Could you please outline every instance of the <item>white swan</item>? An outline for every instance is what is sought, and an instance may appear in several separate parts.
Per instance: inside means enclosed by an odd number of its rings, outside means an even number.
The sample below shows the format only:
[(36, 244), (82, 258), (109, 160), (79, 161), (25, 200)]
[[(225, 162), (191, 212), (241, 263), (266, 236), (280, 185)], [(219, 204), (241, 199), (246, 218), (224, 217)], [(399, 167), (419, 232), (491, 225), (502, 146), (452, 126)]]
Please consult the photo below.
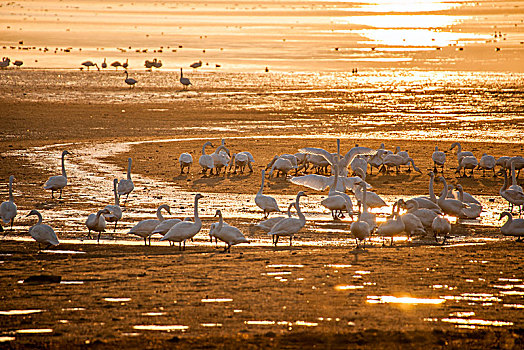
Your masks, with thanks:
[[(370, 208), (378, 208), (382, 207), (387, 206), (386, 202), (377, 194), (374, 192), (367, 192), (366, 201), (367, 206)], [(359, 202), (359, 205), (362, 204), (363, 198), (363, 194), (362, 187), (360, 186), (355, 186), (354, 191), (355, 196)]]
[(13, 226), (14, 220), (17, 214), (17, 207), (14, 201), (12, 186), (15, 179), (13, 174), (9, 178), (9, 195), (8, 200), (1, 203), (0, 208), (0, 217), (2, 220), (4, 225), (8, 225), (10, 223), (11, 227), (11, 231), (13, 230)]
[(183, 73), (182, 68), (180, 69), (181, 73), (180, 78), (180, 82), (183, 86), (183, 89), (185, 90), (190, 86), (188, 85), (192, 85), (189, 79), (185, 77), (183, 77)]
[(88, 229), (88, 238), (91, 238), (91, 231), (93, 231), (98, 232), (97, 243), (99, 242), (101, 232), (104, 232), (106, 227), (106, 221), (104, 215), (106, 214), (110, 214), (110, 211), (107, 209), (101, 209), (103, 210), (99, 210), (96, 214), (90, 214), (87, 219), (85, 223)]
[(377, 149), (377, 153), (371, 157), (368, 161), (368, 163), (370, 167), (370, 175), (372, 175), (373, 168), (376, 168), (378, 171), (383, 165), (383, 159), (387, 152), (386, 150), (382, 149), (378, 148), (380, 149)]
[(271, 162), (267, 165), (266, 170), (270, 168), (269, 177), (271, 177), (275, 169), (276, 171), (277, 169), (277, 177), (281, 174), (285, 175), (286, 177), (288, 172), (294, 169), (298, 169), (296, 165), (293, 165), (292, 161), (286, 158), (283, 158), (277, 155), (275, 155)]
[(228, 171), (231, 172), (231, 168), (234, 166), (233, 174), (236, 174), (238, 168), (240, 169), (240, 173), (244, 173), (245, 167), (249, 165), (250, 171), (251, 172), (253, 172), (253, 169), (250, 163), (250, 161), (249, 156), (245, 153), (239, 153), (237, 154), (233, 154), (230, 162)]
[(485, 176), (485, 171), (488, 170), (492, 170), (493, 172), (493, 177), (496, 177), (495, 169), (496, 163), (496, 159), (492, 156), (485, 153), (483, 153), (483, 154), (479, 161), (479, 165), (478, 165), (483, 171), (483, 176)]
[(104, 213), (104, 217), (107, 222), (113, 222), (115, 223), (114, 228), (114, 232), (116, 232), (116, 228), (117, 224), (122, 218), (122, 210), (119, 204), (119, 196), (117, 190), (118, 179), (114, 179), (113, 182), (113, 189), (115, 200), (115, 204), (113, 205), (108, 205), (104, 208), (110, 212), (105, 214)]
[(40, 244), (47, 244), (46, 249), (52, 245), (55, 246), (59, 244), (57, 236), (52, 227), (46, 224), (42, 224), (42, 215), (36, 210), (31, 210), (27, 216), (37, 215), (38, 219), (37, 223), (29, 229), (29, 233), (32, 237), (34, 239), (38, 242), (40, 250)]
[(165, 220), (161, 212), (163, 208), (170, 214), (171, 214), (169, 205), (164, 204), (159, 206), (156, 212), (157, 219), (151, 219), (143, 220), (138, 223), (133, 227), (131, 229), (127, 234), (133, 234), (144, 238), (145, 245), (147, 245), (146, 239), (149, 238), (149, 245), (151, 245), (151, 235), (155, 232), (153, 232), (158, 225)]
[(62, 197), (62, 191), (65, 186), (67, 186), (67, 176), (65, 168), (65, 159), (64, 159), (66, 155), (72, 154), (66, 150), (62, 152), (61, 161), (62, 171), (62, 175), (51, 176), (44, 185), (44, 189), (51, 190), (52, 194), (52, 198), (54, 198), (54, 192), (59, 190), (60, 194), (59, 199), (63, 198)]
[[(285, 216), (277, 216), (279, 217), (274, 217), (264, 220), (253, 226), (253, 229), (259, 229), (265, 232), (269, 232), (275, 224), (282, 220), (286, 218)], [(293, 202), (289, 204), (287, 211), (287, 216), (288, 218), (292, 217), (291, 210), (291, 208), (295, 206), (295, 202)]]
[[(411, 164), (412, 165), (414, 170), (420, 173), (421, 173), (421, 170), (415, 165), (414, 160), (410, 157), (406, 158), (398, 154), (387, 154), (383, 159), (383, 166), (381, 170), (383, 172), (387, 174), (389, 171), (389, 167), (395, 167), (396, 169), (396, 173), (400, 173), (400, 166), (403, 165), (407, 165)], [(408, 169), (408, 173), (412, 170)]]
[(506, 236), (514, 236), (518, 237), (517, 241), (521, 241), (524, 236), (524, 219), (514, 219), (511, 213), (505, 211), (500, 214), (499, 221), (507, 215), (508, 219), (500, 229), (502, 234)]
[(359, 221), (363, 221), (367, 223), (371, 232), (373, 232), (377, 226), (376, 219), (376, 214), (372, 213), (368, 211), (367, 198), (367, 193), (366, 183), (362, 181), (358, 185), (361, 187), (362, 191), (362, 211), (359, 216)]
[(463, 170), (463, 177), (468, 177), (466, 174), (466, 169), (471, 169), (471, 172), (469, 177), (472, 177), (475, 169), (478, 165), (478, 161), (475, 156), (462, 156), (459, 160), (459, 165), (455, 173), (456, 173), (460, 174), (460, 170), (464, 169)]
[(201, 220), (198, 215), (198, 199), (205, 197), (200, 194), (196, 194), (194, 201), (194, 222), (186, 221), (182, 221), (174, 225), (159, 241), (169, 240), (167, 241), (179, 242), (179, 250), (182, 250), (182, 241), (183, 243), (183, 250), (185, 250), (185, 241), (192, 238), (201, 230), (202, 224)]
[(134, 184), (131, 178), (131, 174), (132, 158), (128, 158), (127, 179), (124, 179), (120, 180), (117, 187), (117, 191), (119, 196), (126, 195), (126, 198), (124, 202), (124, 206), (127, 201), (129, 195), (134, 189)]
[(335, 165), (335, 174), (334, 183), (331, 187), (327, 197), (321, 201), (321, 205), (330, 210), (334, 221), (340, 219), (336, 212), (339, 211), (341, 214), (344, 210), (348, 212), (348, 215), (353, 215), (352, 202), (347, 194), (336, 191), (335, 188), (337, 187), (338, 177), (338, 172), (337, 165)]
[(202, 174), (206, 174), (207, 170), (209, 170), (211, 175), (212, 174), (214, 167), (214, 161), (212, 156), (207, 154), (205, 148), (208, 146), (213, 147), (212, 142), (208, 141), (203, 145), (202, 150), (202, 154), (199, 159), (199, 164), (202, 168)]
[[(425, 235), (426, 231), (424, 226), (421, 221), (419, 217), (412, 213), (408, 212), (400, 215), (400, 217), (405, 227), (404, 231), (408, 234), (408, 238), (415, 235)], [(404, 200), (400, 199), (396, 204), (397, 205), (406, 207)]]
[(357, 246), (358, 249), (359, 247), (359, 241), (364, 242), (363, 245), (365, 249), (365, 239), (369, 238), (371, 233), (371, 229), (369, 225), (366, 221), (364, 221), (359, 218), (358, 220), (350, 224), (350, 231), (356, 240)]
[(182, 153), (179, 158), (179, 161), (181, 172), (182, 175), (184, 172), (184, 168), (187, 168), (187, 173), (189, 173), (191, 166), (193, 162), (193, 158), (192, 158), (191, 154), (187, 153)]
[(265, 179), (265, 170), (262, 170), (261, 173), (262, 175), (261, 186), (255, 197), (255, 203), (258, 207), (262, 209), (264, 213), (264, 218), (267, 219), (268, 215), (272, 212), (281, 212), (278, 206), (276, 199), (270, 196), (263, 195), (263, 191)]
[(229, 151), (223, 143), (222, 145), (218, 146), (216, 150), (211, 154), (212, 159), (213, 157), (213, 162), (216, 175), (219, 175), (222, 168), (227, 169), (228, 164), (230, 159), (229, 158)]
[(451, 145), (450, 150), (450, 151), (457, 147), (457, 160), (460, 165), (460, 159), (465, 156), (474, 156), (474, 154), (472, 152), (468, 151), (462, 151), (462, 148), (460, 143), (459, 142), (455, 142)]
[(524, 193), (514, 190), (508, 188), (509, 183), (508, 182), (508, 176), (506, 172), (507, 171), (503, 171), (504, 177), (504, 183), (502, 187), (499, 191), (499, 193), (502, 197), (508, 201), (509, 207), (508, 211), (512, 212), (514, 206), (520, 207), (520, 212), (521, 214), (524, 206)]
[(402, 220), (399, 216), (399, 207), (397, 203), (393, 207), (393, 218), (390, 219), (378, 226), (376, 233), (378, 235), (391, 237), (390, 247), (393, 243), (393, 237), (400, 234), (405, 231), (405, 226)]
[(357, 173), (361, 178), (363, 173), (363, 176), (364, 174), (363, 180), (365, 180), (365, 175), (367, 170), (368, 162), (364, 157), (359, 155), (360, 156), (355, 157), (353, 161), (351, 162), (350, 166), (354, 174)]
[(457, 183), (456, 187), (458, 191), (454, 192), (452, 196), (450, 197), (448, 191), (448, 197), (458, 199), (465, 203), (469, 204), (471, 203), (479, 205), (481, 205), (481, 203), (474, 197), (469, 193), (464, 191), (461, 185)]
[(437, 166), (441, 166), (441, 171), (443, 174), (446, 159), (446, 155), (443, 151), (439, 151), (438, 146), (435, 146), (435, 149), (432, 155), (432, 159), (434, 163), (434, 168), (433, 172), (438, 174)]
[(222, 214), (219, 208), (218, 210), (217, 208), (215, 216), (219, 216), (219, 223), (212, 223), (209, 234), (211, 238), (217, 238), (227, 244), (227, 247), (223, 250), (229, 253), (231, 246), (243, 243), (249, 243), (249, 242), (239, 229), (233, 226), (228, 225), (224, 225)]
[(131, 87), (134, 87), (135, 85), (138, 81), (136, 79), (130, 78), (129, 77), (128, 71), (126, 69), (125, 72), (126, 76), (125, 83), (127, 84)]
[(510, 190), (514, 190), (520, 192), (524, 192), (522, 187), (519, 185), (518, 184), (516, 173), (515, 171), (516, 169), (515, 167), (518, 160), (514, 158), (513, 157), (510, 161), (510, 167), (512, 180), (512, 184), (507, 188)]
[(473, 219), (479, 218), (482, 211), (482, 207), (479, 203), (469, 202), (466, 201), (464, 196), (464, 192), (462, 186), (459, 184), (457, 184), (457, 189), (459, 193), (459, 198), (457, 199), (466, 204), (465, 208), (462, 209), (463, 214), (462, 218)]
[(408, 213), (410, 213), (418, 217), (422, 224), (425, 230), (431, 229), (434, 218), (438, 216), (438, 213), (433, 210), (425, 208), (420, 208), (418, 203), (415, 199), (410, 199), (405, 202), (405, 205)]
[(444, 177), (440, 176), (439, 179), (444, 185), (444, 190), (441, 194), (437, 201), (437, 203), (442, 210), (445, 214), (459, 218), (464, 216), (463, 210), (466, 206), (461, 200), (447, 198), (448, 188), (447, 182)]
[(290, 236), (290, 246), (292, 246), (292, 242), (293, 236), (299, 232), (305, 225), (306, 221), (305, 217), (300, 208), (299, 199), (303, 196), (307, 196), (302, 190), (297, 194), (295, 202), (295, 206), (297, 210), (298, 218), (290, 217), (292, 218), (286, 218), (275, 224), (272, 228), (267, 234), (273, 236), (273, 242), (276, 247), (280, 236)]
[(448, 236), (448, 235), (451, 231), (451, 225), (448, 219), (445, 218), (440, 216), (438, 216), (434, 218), (432, 225), (432, 230), (436, 241), (438, 244), (438, 236), (444, 236), (442, 244), (444, 244)]

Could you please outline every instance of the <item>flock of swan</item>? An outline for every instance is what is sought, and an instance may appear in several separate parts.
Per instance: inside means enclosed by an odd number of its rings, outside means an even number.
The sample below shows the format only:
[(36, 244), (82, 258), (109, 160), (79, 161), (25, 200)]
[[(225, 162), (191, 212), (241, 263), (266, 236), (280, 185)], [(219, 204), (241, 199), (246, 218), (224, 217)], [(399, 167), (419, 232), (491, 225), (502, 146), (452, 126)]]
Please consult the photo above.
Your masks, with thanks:
[[(294, 154), (276, 155), (261, 173), (261, 186), (254, 199), (264, 216), (262, 221), (252, 227), (272, 236), (275, 247), (281, 237), (289, 237), (290, 247), (294, 236), (306, 225), (306, 218), (300, 207), (300, 198), (308, 195), (303, 191), (299, 191), (294, 202), (288, 205), (287, 216), (274, 216), (269, 218), (270, 214), (282, 212), (275, 198), (263, 193), (267, 170), (269, 176), (282, 174), (292, 183), (321, 191), (329, 188), (329, 194), (319, 203), (330, 211), (334, 220), (340, 220), (346, 212), (353, 220), (349, 231), (356, 241), (357, 247), (373, 234), (383, 237), (393, 237), (404, 233), (409, 236), (432, 234), (437, 242), (439, 237), (443, 237), (443, 244), (451, 230), (451, 224), (447, 217), (454, 217), (458, 219), (476, 219), (482, 211), (482, 204), (458, 184), (456, 190), (449, 186), (443, 176), (438, 176), (437, 165), (443, 173), (447, 155), (436, 147), (432, 157), (435, 169), (429, 173), (429, 195), (397, 200), (393, 206), (392, 215), (378, 226), (375, 214), (370, 209), (388, 206), (378, 193), (371, 192), (371, 185), (365, 181), (368, 167), (387, 173), (392, 166), (399, 172), (401, 166), (408, 166), (407, 171), (420, 171), (408, 153), (399, 149), (394, 152), (385, 149), (384, 144), (378, 149), (356, 146), (343, 155), (340, 152), (340, 140), (337, 140), (337, 151), (332, 153), (320, 148), (307, 147)], [(454, 143), (450, 149), (457, 147), (457, 172), (468, 169), (472, 172), (477, 169), (493, 171), (493, 176), (504, 175), (504, 183), (498, 193), (508, 202), (509, 209), (501, 213), (499, 219), (508, 218), (501, 228), (501, 233), (508, 236), (517, 236), (519, 241), (524, 235), (524, 219), (514, 219), (512, 213), (515, 206), (521, 215), (524, 208), (524, 192), (517, 180), (524, 163), (523, 156), (497, 158), (484, 154), (479, 162), (471, 152), (463, 151), (459, 143)], [(194, 198), (194, 218), (176, 219), (164, 219), (162, 209), (171, 214), (169, 205), (163, 204), (157, 210), (157, 219), (142, 220), (130, 229), (128, 233), (142, 237), (145, 245), (154, 233), (162, 235), (160, 240), (178, 244), (180, 250), (185, 250), (185, 244), (202, 230), (202, 222), (199, 216), (198, 201), (205, 196), (197, 193)], [(114, 202), (89, 215), (85, 223), (90, 239), (92, 231), (98, 233), (97, 242), (109, 223), (114, 223), (114, 232), (123, 215), (120, 198), (125, 195), (124, 207), (134, 186), (131, 176), (132, 159), (128, 158), (127, 179), (113, 179)], [(254, 160), (252, 153), (245, 151), (231, 154), (224, 140), (211, 154), (206, 154), (206, 147), (214, 147), (210, 141), (204, 143), (199, 161), (202, 174), (218, 175), (222, 171), (246, 172), (246, 165), (252, 173)], [(215, 217), (219, 216), (219, 221), (210, 225), (209, 238), (226, 242), (225, 251), (229, 251), (232, 245), (249, 242), (239, 229), (224, 222), (221, 211), (217, 209)], [(29, 229), (29, 234), (40, 244), (51, 246), (60, 244), (52, 227), (42, 223), (42, 215), (36, 210), (32, 210), (27, 216), (36, 215), (39, 221)], [(15, 178), (12, 174), (9, 179), (9, 199), (0, 205), (0, 217), (5, 225), (11, 225), (11, 232), (17, 211), (12, 189)], [(64, 158), (71, 153), (66, 150), (61, 155), (62, 175), (50, 176), (43, 188), (51, 191), (51, 198), (57, 191), (62, 199), (62, 191), (68, 184)], [(193, 162), (192, 154), (182, 153), (179, 159), (181, 173), (189, 172)], [(434, 184), (437, 180), (443, 184), (443, 189), (437, 198), (434, 191)], [(358, 209), (354, 207), (352, 198), (346, 191), (351, 191), (357, 202)], [(329, 168), (331, 175), (320, 175)], [(296, 209), (296, 218), (291, 213), (292, 207)], [(287, 175), (294, 170), (295, 176)], [(500, 171), (494, 171), (498, 164)]]

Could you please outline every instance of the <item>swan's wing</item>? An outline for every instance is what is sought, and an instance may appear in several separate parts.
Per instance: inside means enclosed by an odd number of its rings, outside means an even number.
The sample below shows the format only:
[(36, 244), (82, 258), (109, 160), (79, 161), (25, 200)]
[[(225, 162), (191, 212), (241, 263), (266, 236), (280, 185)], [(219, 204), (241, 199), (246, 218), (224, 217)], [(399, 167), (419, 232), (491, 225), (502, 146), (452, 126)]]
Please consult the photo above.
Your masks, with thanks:
[(355, 192), (356, 187), (359, 182), (363, 182), (366, 184), (366, 188), (368, 189), (372, 189), (372, 186), (368, 183), (363, 180), (358, 176), (355, 176), (351, 177), (339, 177), (338, 181), (343, 183), (345, 188), (346, 189)]
[(313, 189), (319, 191), (323, 191), (327, 188), (333, 184), (334, 178), (333, 176), (329, 177), (314, 174), (304, 175), (306, 176), (293, 177), (289, 180), (295, 184), (305, 186)]
[(368, 147), (364, 147), (356, 146), (358, 147), (354, 147), (349, 151), (347, 152), (340, 162), (340, 167), (347, 167), (354, 159), (357, 155), (375, 155), (377, 152), (377, 150)]
[(325, 150), (320, 148), (306, 147), (307, 148), (303, 148), (299, 149), (299, 151), (307, 154), (312, 154), (322, 156), (329, 162), (331, 166), (333, 166), (335, 162), (334, 156), (330, 153)]

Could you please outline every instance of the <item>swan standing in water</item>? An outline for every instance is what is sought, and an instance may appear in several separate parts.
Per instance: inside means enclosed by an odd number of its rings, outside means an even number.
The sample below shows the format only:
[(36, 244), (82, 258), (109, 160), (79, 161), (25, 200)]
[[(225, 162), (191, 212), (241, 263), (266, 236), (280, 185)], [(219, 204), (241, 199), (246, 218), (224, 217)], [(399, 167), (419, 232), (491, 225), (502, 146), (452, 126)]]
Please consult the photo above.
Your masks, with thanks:
[(437, 203), (437, 199), (434, 193), (434, 181), (435, 173), (431, 171), (428, 174), (430, 178), (429, 183), (429, 197), (424, 196), (411, 198), (411, 200), (417, 201), (419, 208), (424, 208), (429, 209), (434, 211), (438, 214), (441, 214), (442, 212), (441, 208), (439, 207)]
[(181, 174), (185, 173), (184, 172), (184, 168), (187, 168), (187, 173), (189, 174), (190, 169), (193, 162), (193, 158), (192, 158), (191, 154), (187, 153), (182, 153), (179, 158), (180, 170), (181, 168)]
[(231, 161), (230, 161), (228, 170), (231, 174), (231, 169), (234, 165), (233, 175), (237, 173), (237, 166), (240, 170), (240, 173), (244, 173), (245, 167), (248, 166), (250, 167), (250, 172), (253, 172), (252, 166), (250, 164), (249, 156), (245, 153), (241, 153), (235, 154), (235, 152), (232, 156)]
[(290, 236), (290, 246), (292, 246), (292, 242), (293, 236), (301, 230), (305, 225), (306, 221), (305, 217), (300, 208), (299, 199), (303, 196), (307, 196), (302, 190), (297, 194), (295, 202), (295, 206), (297, 210), (298, 218), (286, 218), (275, 224), (272, 228), (267, 234), (273, 236), (273, 240), (275, 247), (277, 244), (280, 236)]
[(106, 214), (110, 214), (110, 211), (107, 209), (101, 209), (103, 210), (99, 210), (96, 214), (90, 214), (87, 219), (85, 223), (88, 229), (88, 238), (91, 238), (91, 231), (93, 231), (98, 232), (97, 243), (99, 243), (101, 232), (105, 232), (106, 225), (106, 221), (104, 215)]
[(404, 203), (407, 210), (407, 212), (412, 214), (418, 217), (422, 224), (425, 230), (431, 230), (433, 221), (439, 214), (433, 210), (425, 208), (419, 208), (419, 205), (417, 201), (413, 199), (410, 199)]
[(153, 232), (158, 225), (165, 220), (161, 212), (164, 208), (170, 215), (170, 207), (166, 204), (164, 204), (159, 206), (156, 212), (157, 219), (151, 219), (143, 220), (136, 224), (127, 234), (133, 234), (144, 238), (145, 245), (147, 245), (146, 239), (149, 238), (149, 245), (151, 245), (151, 236)]
[(36, 210), (31, 210), (27, 217), (35, 214), (38, 218), (38, 222), (33, 226), (29, 229), (29, 233), (32, 237), (34, 239), (38, 242), (40, 250), (40, 244), (47, 244), (46, 249), (52, 245), (55, 246), (59, 244), (57, 236), (52, 227), (46, 224), (42, 224), (42, 215)]
[(227, 244), (227, 246), (224, 251), (230, 253), (230, 249), (232, 245), (236, 245), (242, 243), (249, 243), (249, 242), (239, 229), (233, 226), (227, 225), (224, 224), (222, 215), (221, 211), (217, 208), (215, 216), (219, 216), (219, 223), (212, 223), (209, 234), (211, 238), (215, 237)]
[(441, 167), (441, 171), (443, 174), (446, 159), (446, 155), (443, 151), (439, 151), (438, 146), (435, 146), (435, 149), (432, 155), (432, 159), (434, 163), (434, 168), (433, 172), (438, 174), (437, 165)]
[(113, 205), (108, 205), (104, 208), (110, 212), (105, 214), (104, 213), (105, 220), (108, 222), (113, 222), (115, 223), (114, 228), (114, 232), (116, 232), (116, 228), (117, 224), (122, 218), (122, 210), (119, 204), (119, 196), (117, 190), (118, 179), (114, 179), (113, 182), (113, 189), (115, 200), (115, 204)]
[[(426, 233), (425, 228), (420, 219), (420, 218), (412, 213), (407, 212), (399, 216), (406, 227), (404, 231), (408, 234), (408, 238), (410, 238), (414, 235), (425, 235)], [(407, 208), (406, 203), (402, 198), (396, 204), (402, 207)]]
[(115, 68), (117, 70), (119, 69), (117, 68), (122, 66), (122, 65), (119, 61), (115, 61), (111, 63), (111, 66)]
[[(277, 216), (279, 217), (274, 217), (264, 220), (253, 226), (253, 229), (259, 229), (265, 232), (269, 232), (275, 224), (286, 218), (285, 216)], [(287, 217), (290, 218), (292, 217), (291, 210), (291, 208), (295, 206), (295, 202), (293, 202), (289, 204), (287, 211)]]
[(358, 184), (361, 187), (362, 191), (362, 211), (359, 216), (359, 220), (367, 222), (369, 226), (371, 232), (372, 232), (376, 229), (377, 225), (376, 220), (376, 214), (372, 213), (368, 211), (367, 197), (368, 191), (367, 193), (366, 183), (363, 181)]
[(505, 211), (500, 214), (499, 220), (502, 220), (507, 215), (508, 219), (504, 225), (500, 229), (502, 234), (506, 236), (514, 236), (518, 237), (517, 241), (520, 242), (524, 236), (524, 219), (514, 219), (511, 213)]
[(508, 209), (510, 213), (513, 211), (513, 207), (516, 206), (520, 208), (519, 214), (520, 212), (521, 214), (524, 206), (524, 193), (518, 191), (513, 189), (508, 188), (509, 183), (508, 182), (508, 176), (507, 172), (503, 170), (504, 178), (504, 183), (502, 187), (499, 191), (499, 193), (502, 197), (508, 201), (509, 207)]
[(438, 243), (438, 236), (442, 236), (444, 237), (442, 243), (443, 244), (444, 244), (448, 236), (448, 235), (451, 231), (451, 225), (448, 219), (445, 218), (440, 216), (436, 216), (438, 217), (435, 217), (432, 223), (432, 229), (434, 236), (436, 242)]
[(123, 179), (118, 183), (117, 190), (119, 196), (126, 195), (126, 198), (124, 202), (124, 207), (128, 199), (129, 194), (134, 190), (134, 186), (133, 182), (131, 178), (131, 174), (132, 158), (128, 158), (127, 179)]
[(267, 219), (271, 212), (281, 212), (278, 206), (276, 199), (270, 196), (264, 195), (263, 193), (265, 178), (265, 170), (262, 170), (261, 173), (262, 177), (261, 182), (261, 186), (255, 197), (255, 203), (258, 207), (262, 209), (264, 213), (264, 219)]
[[(475, 169), (478, 165), (478, 161), (475, 156), (464, 156), (459, 159), (459, 165), (457, 168), (456, 173), (460, 174), (460, 170), (462, 170), (463, 168), (463, 173), (462, 177), (472, 177)], [(466, 175), (466, 169), (471, 169), (471, 172), (469, 176)]]
[(99, 71), (100, 69), (97, 64), (92, 62), (93, 61), (86, 61), (81, 63), (81, 65), (86, 66), (89, 72), (90, 67), (96, 67)]
[(444, 177), (440, 176), (439, 179), (444, 185), (444, 189), (439, 198), (437, 203), (444, 213), (450, 216), (453, 216), (457, 218), (463, 217), (465, 216), (463, 211), (466, 206), (462, 201), (452, 198), (454, 199), (447, 198), (448, 188), (447, 182)]
[(129, 86), (134, 88), (135, 85), (138, 81), (132, 78), (129, 78), (129, 75), (127, 70), (125, 70), (126, 77), (125, 82), (125, 83), (129, 85)]
[(52, 198), (54, 199), (54, 192), (59, 190), (60, 194), (59, 199), (63, 198), (62, 197), (62, 191), (65, 186), (67, 186), (67, 177), (65, 167), (65, 159), (64, 159), (66, 155), (72, 154), (66, 150), (62, 152), (61, 161), (62, 171), (62, 175), (52, 176), (48, 179), (44, 186), (44, 189), (51, 190), (52, 194)]
[(462, 148), (460, 143), (459, 142), (455, 142), (451, 145), (450, 150), (450, 151), (457, 147), (457, 160), (459, 165), (460, 165), (460, 161), (462, 157), (469, 156), (474, 156), (474, 154), (472, 152), (468, 151), (462, 151)]
[(15, 179), (13, 174), (9, 178), (9, 196), (8, 201), (4, 201), (0, 206), (0, 217), (2, 220), (4, 225), (8, 225), (10, 222), (11, 229), (9, 230), (13, 231), (13, 226), (14, 220), (17, 214), (17, 207), (14, 201), (12, 186)]
[(180, 69), (181, 73), (180, 78), (180, 82), (183, 86), (183, 89), (186, 90), (188, 89), (189, 85), (192, 85), (189, 79), (185, 77), (183, 77), (183, 72), (182, 68)]
[(474, 199), (474, 201), (468, 201), (465, 197), (465, 193), (461, 185), (457, 183), (457, 189), (459, 193), (459, 197), (458, 198), (461, 202), (466, 203), (466, 207), (464, 208), (463, 209), (463, 218), (471, 219), (475, 219), (479, 217), (482, 211), (482, 206), (478, 201)]
[(102, 64), (101, 63), (101, 68), (105, 69), (106, 67), (107, 69), (108, 64), (107, 66), (106, 58), (104, 58), (104, 60)]
[(405, 230), (405, 226), (402, 220), (399, 215), (399, 206), (397, 201), (393, 207), (393, 213), (392, 211), (393, 218), (388, 220), (377, 227), (376, 235), (391, 237), (390, 247), (393, 243), (394, 236), (401, 234)]
[(322, 205), (331, 211), (332, 216), (334, 220), (338, 220), (340, 216), (336, 214), (337, 210), (342, 218), (342, 211), (347, 211), (348, 215), (353, 216), (353, 204), (350, 197), (346, 193), (342, 192), (336, 191), (338, 180), (338, 165), (334, 165), (335, 170), (334, 181), (333, 186), (330, 186), (330, 190), (328, 194), (328, 197), (321, 201), (321, 205)]
[(213, 147), (212, 142), (208, 141), (203, 145), (202, 150), (202, 154), (199, 159), (199, 164), (202, 168), (202, 174), (206, 174), (207, 170), (209, 170), (211, 175), (213, 173), (214, 165), (214, 161), (212, 156), (207, 154), (205, 148), (208, 146)]
[(169, 240), (167, 241), (179, 242), (179, 250), (182, 250), (182, 241), (183, 243), (183, 250), (185, 250), (185, 241), (192, 238), (201, 230), (202, 224), (201, 220), (198, 215), (198, 199), (205, 197), (200, 194), (196, 194), (194, 201), (194, 222), (186, 221), (182, 221), (174, 225), (159, 241)]

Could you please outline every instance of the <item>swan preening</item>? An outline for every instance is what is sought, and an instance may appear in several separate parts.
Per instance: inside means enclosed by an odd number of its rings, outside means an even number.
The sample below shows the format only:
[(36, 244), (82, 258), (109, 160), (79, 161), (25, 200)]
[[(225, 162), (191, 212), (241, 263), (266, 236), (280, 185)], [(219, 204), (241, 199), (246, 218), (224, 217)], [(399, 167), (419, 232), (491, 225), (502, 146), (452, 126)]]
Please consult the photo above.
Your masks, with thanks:
[(188, 153), (182, 153), (179, 158), (179, 161), (181, 172), (182, 175), (184, 172), (184, 168), (187, 168), (187, 173), (189, 173), (191, 165), (192, 165), (193, 161), (192, 155)]
[(63, 188), (67, 185), (67, 176), (65, 168), (65, 156), (72, 154), (65, 149), (62, 153), (61, 159), (62, 175), (59, 175), (50, 177), (44, 185), (44, 189), (51, 190), (52, 198), (54, 198), (54, 192), (58, 190), (60, 194), (59, 199), (63, 198), (62, 197), (62, 192)]
[(226, 247), (224, 251), (230, 252), (231, 246), (243, 243), (249, 243), (249, 242), (238, 228), (229, 225), (224, 223), (223, 220), (222, 214), (220, 209), (217, 209), (216, 212), (215, 217), (218, 216), (220, 221), (217, 223), (212, 223), (209, 234), (212, 239), (214, 237), (226, 243)]
[(57, 236), (52, 227), (46, 224), (42, 224), (42, 215), (36, 210), (31, 210), (27, 216), (36, 215), (38, 218), (38, 222), (33, 226), (29, 229), (29, 234), (37, 241), (39, 245), (40, 250), (40, 244), (46, 244), (46, 249), (51, 246), (55, 246), (59, 244)]
[(12, 189), (15, 178), (13, 174), (9, 178), (9, 195), (8, 200), (3, 202), (0, 206), (0, 218), (3, 222), (3, 225), (7, 225), (10, 224), (12, 232), (13, 228), (14, 220), (17, 214), (17, 207), (14, 201), (13, 191)]
[(90, 214), (87, 219), (85, 223), (88, 229), (88, 238), (92, 238), (91, 235), (91, 231), (93, 231), (98, 232), (97, 241), (98, 244), (99, 242), (101, 232), (105, 232), (106, 225), (106, 221), (104, 215), (109, 214), (111, 212), (107, 209), (101, 209), (103, 210), (99, 210), (96, 214)]

